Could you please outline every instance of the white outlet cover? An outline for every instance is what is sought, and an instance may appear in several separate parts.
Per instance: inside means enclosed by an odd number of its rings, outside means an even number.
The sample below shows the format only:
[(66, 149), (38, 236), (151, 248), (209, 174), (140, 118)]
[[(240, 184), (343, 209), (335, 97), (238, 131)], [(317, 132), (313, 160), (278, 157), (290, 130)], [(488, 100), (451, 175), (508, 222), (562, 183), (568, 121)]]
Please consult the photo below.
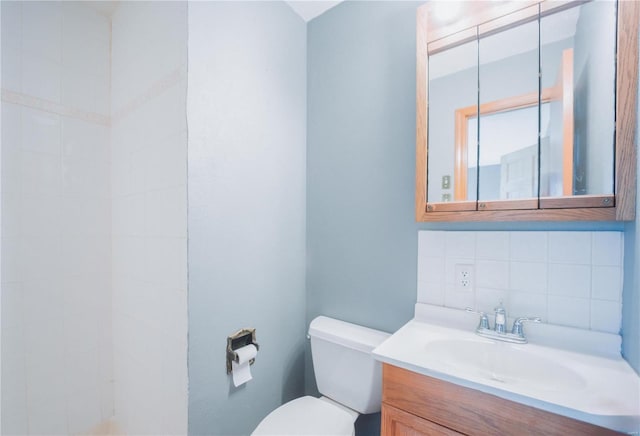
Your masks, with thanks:
[(456, 287), (458, 291), (471, 291), (473, 287), (474, 265), (470, 264), (456, 264), (454, 272), (455, 273), (454, 282)]

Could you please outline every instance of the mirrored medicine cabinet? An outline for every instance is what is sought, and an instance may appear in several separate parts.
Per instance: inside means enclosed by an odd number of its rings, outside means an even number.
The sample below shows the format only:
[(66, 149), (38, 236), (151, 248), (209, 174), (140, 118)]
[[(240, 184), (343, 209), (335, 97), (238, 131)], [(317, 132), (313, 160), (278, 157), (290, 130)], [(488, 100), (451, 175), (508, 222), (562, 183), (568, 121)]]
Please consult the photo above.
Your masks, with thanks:
[(448, 1), (428, 3), (417, 9), (417, 33), (416, 220), (421, 221), (525, 221), (632, 220), (635, 216), (636, 170), (636, 121), (638, 70), (638, 22), (640, 18), (640, 3), (624, 1)]

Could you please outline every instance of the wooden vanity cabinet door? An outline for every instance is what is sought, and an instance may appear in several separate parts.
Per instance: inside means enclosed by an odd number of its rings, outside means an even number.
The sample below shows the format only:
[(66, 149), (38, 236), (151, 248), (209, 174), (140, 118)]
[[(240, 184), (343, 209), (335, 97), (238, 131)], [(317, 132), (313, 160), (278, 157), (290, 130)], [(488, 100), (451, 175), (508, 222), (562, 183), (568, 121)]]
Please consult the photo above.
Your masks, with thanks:
[(387, 404), (382, 403), (382, 436), (458, 436), (462, 434), (438, 424), (403, 411)]
[[(620, 435), (618, 432), (514, 402), (473, 389), (464, 387), (387, 364), (383, 364), (383, 386), (382, 401), (385, 408), (391, 406), (410, 415), (467, 435), (530, 435), (561, 436), (575, 435), (586, 436), (597, 436)], [(420, 433), (401, 432), (393, 433), (394, 427), (387, 433), (383, 424), (382, 436), (401, 435), (419, 435)], [(414, 428), (403, 420), (405, 427)], [(430, 433), (423, 434), (456, 434), (454, 433)]]

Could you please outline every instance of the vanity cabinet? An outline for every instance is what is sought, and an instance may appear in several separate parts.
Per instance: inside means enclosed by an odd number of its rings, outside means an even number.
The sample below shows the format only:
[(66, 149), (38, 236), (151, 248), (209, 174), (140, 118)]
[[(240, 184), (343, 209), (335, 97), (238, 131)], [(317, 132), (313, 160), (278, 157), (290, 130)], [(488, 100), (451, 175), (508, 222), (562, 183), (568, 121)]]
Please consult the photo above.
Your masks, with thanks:
[(517, 403), (475, 390), (423, 375), (388, 364), (383, 364), (382, 423), (382, 436), (456, 435), (460, 434), (473, 435), (566, 435), (619, 435), (615, 431)]

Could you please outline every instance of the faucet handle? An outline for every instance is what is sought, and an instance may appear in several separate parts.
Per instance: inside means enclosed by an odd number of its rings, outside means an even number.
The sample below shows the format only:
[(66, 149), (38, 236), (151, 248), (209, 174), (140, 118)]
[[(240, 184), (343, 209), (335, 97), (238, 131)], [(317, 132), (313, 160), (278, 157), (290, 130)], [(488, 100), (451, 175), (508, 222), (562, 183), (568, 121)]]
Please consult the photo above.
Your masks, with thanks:
[(514, 321), (512, 329), (512, 334), (516, 335), (524, 339), (523, 324), (525, 322), (529, 322), (540, 323), (542, 318), (538, 317), (519, 317)]
[(486, 329), (490, 329), (488, 316), (485, 312), (481, 311), (477, 311), (469, 307), (468, 306), (465, 310), (470, 313), (474, 313), (480, 315), (480, 319), (479, 324), (477, 328), (479, 330)]

